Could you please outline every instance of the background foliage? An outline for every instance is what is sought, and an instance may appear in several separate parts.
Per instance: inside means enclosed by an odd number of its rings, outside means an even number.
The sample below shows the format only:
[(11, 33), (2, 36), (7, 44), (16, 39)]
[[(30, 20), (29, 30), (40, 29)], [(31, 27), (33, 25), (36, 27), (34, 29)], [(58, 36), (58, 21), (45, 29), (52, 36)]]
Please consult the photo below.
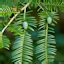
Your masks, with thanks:
[[(64, 21), (63, 23), (64, 18), (63, 20), (64, 12), (63, 14), (64, 10), (64, 1), (62, 0), (0, 0), (0, 64), (60, 64), (58, 63), (63, 64), (64, 60), (63, 61), (64, 57), (64, 51), (63, 53), (64, 49), (63, 50), (64, 46), (64, 31), (63, 29), (64, 25), (63, 27)], [(20, 12), (10, 25), (8, 26), (4, 32), (2, 32), (3, 29), (6, 25), (7, 27), (7, 24), (10, 20), (11, 19), (19, 12), (17, 11), (20, 11), (27, 3), (31, 3), (30, 4), (27, 8)], [(22, 24), (25, 22), (27, 24)]]

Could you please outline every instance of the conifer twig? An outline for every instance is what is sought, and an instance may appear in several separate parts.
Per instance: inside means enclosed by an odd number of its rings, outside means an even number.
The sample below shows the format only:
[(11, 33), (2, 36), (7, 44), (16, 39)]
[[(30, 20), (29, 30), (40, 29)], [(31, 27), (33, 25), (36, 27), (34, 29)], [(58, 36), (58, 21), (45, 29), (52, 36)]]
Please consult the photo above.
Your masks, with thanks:
[(22, 8), (21, 9), (21, 10), (14, 15), (10, 20), (7, 25), (3, 28), (2, 33), (6, 30), (6, 29), (11, 23), (17, 16), (18, 15), (19, 15), (21, 11), (22, 11), (28, 7), (30, 3), (28, 3)]

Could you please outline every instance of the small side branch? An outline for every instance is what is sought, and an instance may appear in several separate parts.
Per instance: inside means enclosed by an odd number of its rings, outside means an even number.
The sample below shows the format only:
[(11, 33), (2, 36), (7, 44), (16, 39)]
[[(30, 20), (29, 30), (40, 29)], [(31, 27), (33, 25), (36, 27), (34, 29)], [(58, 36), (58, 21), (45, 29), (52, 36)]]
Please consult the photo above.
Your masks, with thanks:
[(30, 3), (28, 3), (22, 8), (21, 9), (21, 10), (14, 15), (5, 27), (3, 28), (2, 33), (6, 30), (6, 29), (11, 23), (17, 16), (18, 15), (19, 15), (21, 11), (22, 11), (28, 7)]

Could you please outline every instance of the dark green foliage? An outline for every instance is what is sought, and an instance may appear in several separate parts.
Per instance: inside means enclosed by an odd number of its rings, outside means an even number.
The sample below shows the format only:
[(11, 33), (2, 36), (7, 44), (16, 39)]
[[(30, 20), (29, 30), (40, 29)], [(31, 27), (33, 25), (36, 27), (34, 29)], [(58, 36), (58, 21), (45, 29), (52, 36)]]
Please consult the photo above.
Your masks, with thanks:
[(33, 55), (33, 46), (30, 34), (29, 34), (26, 32), (22, 33), (19, 37), (18, 36), (12, 46), (12, 61), (14, 64), (17, 63), (21, 63), (19, 64), (25, 63), (29, 63), (27, 64), (32, 63), (33, 57), (32, 59)]
[[(56, 49), (57, 51), (56, 47), (55, 32), (55, 28), (57, 24), (58, 19), (59, 21), (59, 16), (58, 14), (59, 10), (63, 11), (64, 9), (64, 1), (62, 0), (42, 0), (44, 1), (40, 0), (0, 0), (0, 19), (1, 17), (0, 22), (0, 49), (3, 50), (1, 49), (5, 50), (3, 49), (9, 50), (10, 57), (7, 58), (11, 59), (8, 61), (13, 64), (52, 64), (54, 62), (56, 54)], [(4, 32), (4, 33), (1, 31), (5, 26), (6, 28), (7, 24), (12, 17), (12, 19), (14, 18), (13, 22), (10, 24), (9, 25)], [(30, 5), (25, 9), (25, 7), (23, 11), (20, 11), (29, 1)], [(23, 22), (26, 22), (27, 23), (26, 27), (24, 27)], [(15, 14), (17, 14), (18, 12), (19, 10), (20, 12), (19, 13), (15, 18)], [(11, 18), (12, 13), (13, 15)], [(13, 37), (11, 36), (12, 34), (13, 36)], [(0, 56), (2, 56), (1, 53)], [(1, 61), (0, 64), (2, 64)], [(11, 38), (8, 37), (10, 36)], [(7, 64), (9, 64), (8, 62)]]

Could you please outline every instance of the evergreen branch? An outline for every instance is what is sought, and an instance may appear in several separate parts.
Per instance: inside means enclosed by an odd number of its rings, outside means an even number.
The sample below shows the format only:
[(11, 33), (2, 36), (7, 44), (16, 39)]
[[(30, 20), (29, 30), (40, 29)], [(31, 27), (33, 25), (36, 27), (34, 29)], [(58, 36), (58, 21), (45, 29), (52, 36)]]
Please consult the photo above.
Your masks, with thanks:
[(22, 8), (21, 9), (18, 13), (17, 11), (17, 14), (14, 15), (5, 27), (3, 28), (2, 33), (6, 30), (6, 29), (11, 23), (17, 16), (18, 14), (19, 16), (20, 12), (27, 8), (29, 6), (30, 2), (28, 3)]
[(45, 41), (45, 46), (46, 58), (46, 62), (44, 63), (48, 64), (48, 23), (46, 23), (46, 29), (45, 36), (46, 34)]

